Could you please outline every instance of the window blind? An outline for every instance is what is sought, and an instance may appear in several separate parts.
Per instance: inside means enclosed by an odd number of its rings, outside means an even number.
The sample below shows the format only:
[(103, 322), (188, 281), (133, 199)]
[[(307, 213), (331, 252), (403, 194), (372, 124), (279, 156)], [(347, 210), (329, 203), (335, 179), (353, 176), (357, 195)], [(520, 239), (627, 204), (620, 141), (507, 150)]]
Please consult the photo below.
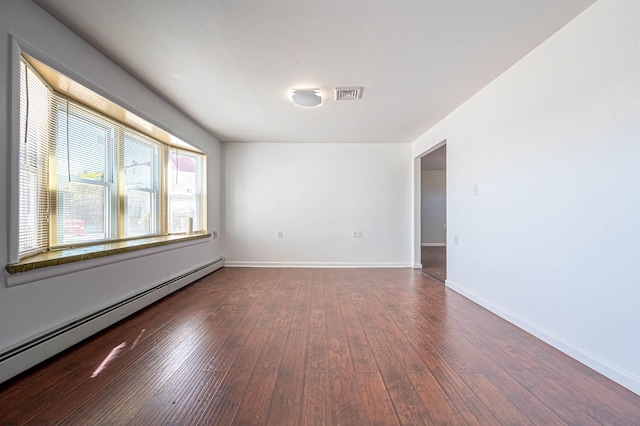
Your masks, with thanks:
[(19, 256), (22, 257), (48, 250), (49, 218), (48, 163), (49, 132), (52, 127), (52, 116), (50, 110), (50, 92), (47, 86), (32, 69), (22, 62), (20, 77), (21, 81), (20, 96), (20, 136), (19, 175), (20, 186), (19, 203)]

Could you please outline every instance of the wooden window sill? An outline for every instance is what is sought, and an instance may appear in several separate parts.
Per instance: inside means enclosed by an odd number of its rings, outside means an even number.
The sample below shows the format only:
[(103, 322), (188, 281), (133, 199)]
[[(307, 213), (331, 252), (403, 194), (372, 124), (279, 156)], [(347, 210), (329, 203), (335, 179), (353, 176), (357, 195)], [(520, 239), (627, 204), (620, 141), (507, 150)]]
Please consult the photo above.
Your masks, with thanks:
[(47, 252), (35, 255), (22, 260), (16, 263), (6, 265), (6, 269), (9, 274), (15, 274), (28, 271), (76, 262), (131, 252), (156, 247), (212, 237), (210, 233), (188, 235), (182, 234), (152, 237), (100, 244), (83, 247), (65, 249)]

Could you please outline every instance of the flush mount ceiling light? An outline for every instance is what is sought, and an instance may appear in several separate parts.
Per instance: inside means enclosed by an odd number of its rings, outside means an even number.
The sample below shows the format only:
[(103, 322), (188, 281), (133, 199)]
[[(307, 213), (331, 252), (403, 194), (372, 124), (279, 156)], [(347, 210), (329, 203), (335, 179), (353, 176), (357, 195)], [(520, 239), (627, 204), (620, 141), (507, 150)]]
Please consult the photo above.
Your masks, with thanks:
[(312, 88), (310, 89), (291, 89), (290, 94), (292, 100), (295, 105), (303, 107), (314, 107), (322, 104), (322, 99), (320, 89), (316, 88)]

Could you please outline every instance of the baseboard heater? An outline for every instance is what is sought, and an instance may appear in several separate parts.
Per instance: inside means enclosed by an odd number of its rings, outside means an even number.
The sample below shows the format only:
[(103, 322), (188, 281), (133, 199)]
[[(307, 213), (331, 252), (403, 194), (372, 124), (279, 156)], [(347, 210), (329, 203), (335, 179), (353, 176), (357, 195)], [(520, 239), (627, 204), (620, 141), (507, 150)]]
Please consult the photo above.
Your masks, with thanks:
[(193, 282), (223, 267), (225, 262), (223, 257), (198, 267), (125, 299), (96, 311), (34, 338), (0, 354), (0, 383), (26, 370), (72, 346), (128, 316)]

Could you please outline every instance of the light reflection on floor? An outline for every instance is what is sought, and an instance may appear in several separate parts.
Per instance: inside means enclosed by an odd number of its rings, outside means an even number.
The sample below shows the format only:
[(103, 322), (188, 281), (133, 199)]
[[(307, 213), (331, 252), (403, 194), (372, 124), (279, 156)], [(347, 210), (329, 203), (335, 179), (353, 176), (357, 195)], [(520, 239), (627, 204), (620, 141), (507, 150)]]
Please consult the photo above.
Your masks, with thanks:
[(135, 340), (131, 347), (131, 348), (135, 347), (143, 335), (146, 330), (147, 329), (142, 329), (141, 331)]
[(108, 364), (113, 361), (126, 346), (126, 342), (122, 342), (121, 344), (113, 348), (111, 351), (89, 378), (95, 378), (101, 371), (105, 369)]
[[(98, 376), (108, 365), (116, 359), (127, 346), (127, 342), (123, 342), (112, 349), (110, 352), (92, 374), (89, 378), (94, 378)], [(131, 346), (131, 349), (137, 345), (139, 341), (142, 337), (145, 331), (143, 328)]]

